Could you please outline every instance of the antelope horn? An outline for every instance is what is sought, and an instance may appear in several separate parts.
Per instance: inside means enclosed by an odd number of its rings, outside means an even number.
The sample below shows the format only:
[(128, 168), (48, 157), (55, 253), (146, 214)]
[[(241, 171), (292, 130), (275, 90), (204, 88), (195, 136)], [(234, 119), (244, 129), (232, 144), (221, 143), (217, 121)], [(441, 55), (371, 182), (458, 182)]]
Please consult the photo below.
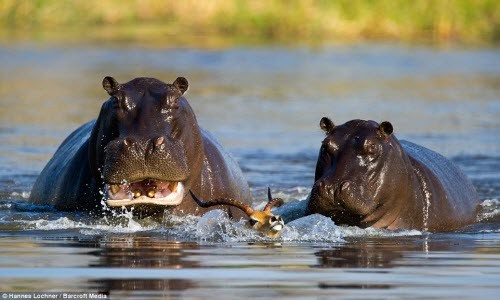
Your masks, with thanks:
[(265, 207), (264, 210), (265, 211), (269, 211), (274, 207), (278, 207), (284, 204), (284, 200), (281, 198), (272, 198), (271, 192), (269, 186), (268, 188), (268, 202)]
[(228, 198), (222, 198), (214, 199), (206, 201), (203, 201), (197, 198), (195, 194), (190, 190), (189, 191), (192, 197), (199, 206), (203, 208), (206, 208), (217, 205), (228, 205), (236, 207), (240, 209), (244, 212), (249, 216), (253, 214), (254, 210), (251, 207), (244, 203), (234, 199)]

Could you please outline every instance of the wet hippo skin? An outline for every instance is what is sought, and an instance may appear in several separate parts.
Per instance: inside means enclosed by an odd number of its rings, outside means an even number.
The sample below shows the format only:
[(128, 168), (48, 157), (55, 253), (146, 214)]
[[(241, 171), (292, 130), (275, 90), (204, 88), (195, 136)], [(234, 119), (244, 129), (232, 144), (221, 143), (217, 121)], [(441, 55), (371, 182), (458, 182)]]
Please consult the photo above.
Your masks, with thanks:
[[(188, 87), (188, 81), (181, 76), (170, 85), (153, 78), (137, 78), (123, 84), (118, 83), (112, 76), (103, 79), (103, 87), (111, 97), (103, 104), (98, 118), (83, 125), (68, 136), (40, 174), (31, 192), (30, 200), (35, 203), (54, 205), (57, 209), (69, 211), (78, 210), (94, 211), (103, 209), (102, 202), (113, 207), (132, 206), (150, 211), (168, 209), (173, 214), (203, 214), (206, 210), (199, 207), (188, 195), (189, 189), (204, 198), (230, 197), (249, 203), (251, 199), (251, 193), (238, 165), (223, 147), (206, 131), (199, 127), (194, 112), (183, 95)], [(240, 211), (234, 208), (233, 216), (243, 216)]]
[(388, 122), (378, 123), (374, 121), (353, 120), (336, 127), (329, 118), (323, 118), (319, 124), (326, 134), (321, 146), (315, 172), (315, 181), (308, 202), (307, 213), (318, 213), (331, 217), (336, 224), (344, 224), (362, 227), (370, 227), (394, 229), (415, 229), (433, 232), (449, 231), (475, 222), (479, 207), (479, 198), (470, 180), (449, 160), (435, 152), (410, 142), (398, 140), (393, 133), (393, 125)]

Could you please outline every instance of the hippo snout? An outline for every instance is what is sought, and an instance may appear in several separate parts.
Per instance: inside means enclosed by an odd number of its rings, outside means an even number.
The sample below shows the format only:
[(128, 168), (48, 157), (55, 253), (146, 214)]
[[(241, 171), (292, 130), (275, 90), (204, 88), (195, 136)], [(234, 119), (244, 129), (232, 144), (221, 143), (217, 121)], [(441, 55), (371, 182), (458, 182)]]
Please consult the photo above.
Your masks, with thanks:
[(333, 182), (327, 178), (322, 178), (315, 183), (311, 192), (310, 200), (308, 206), (311, 213), (318, 213), (332, 217), (338, 224), (354, 224), (359, 221), (361, 217), (369, 213), (373, 210), (373, 204), (370, 197), (362, 186), (350, 180), (344, 180)]
[(313, 188), (313, 193), (320, 197), (328, 199), (329, 205), (340, 205), (343, 201), (341, 200), (348, 198), (353, 198), (356, 188), (355, 184), (351, 181), (343, 181), (339, 184), (331, 183), (325, 180), (321, 179), (316, 182)]
[(319, 195), (323, 197), (331, 198), (332, 201), (333, 199), (335, 189), (333, 185), (325, 180), (320, 179), (316, 182), (313, 188), (313, 192), (314, 191)]
[(376, 204), (373, 200), (373, 197), (369, 190), (362, 184), (357, 184), (354, 182), (349, 180), (345, 180), (340, 183), (336, 186), (334, 194), (335, 206), (341, 207), (349, 212), (360, 216), (364, 216), (370, 214), (375, 208)]
[(171, 137), (158, 135), (153, 137), (129, 136), (112, 141), (106, 146), (104, 164), (102, 168), (103, 178), (106, 183), (117, 184), (124, 182), (122, 181), (133, 182), (148, 179), (167, 181), (184, 181), (189, 174), (189, 170), (186, 159), (183, 154), (184, 150), (182, 144), (172, 139)]
[[(165, 146), (165, 137), (160, 136), (153, 138), (147, 138), (127, 137), (116, 142), (108, 147), (112, 151), (121, 151), (126, 155), (152, 155), (156, 152), (164, 150)], [(116, 146), (122, 149), (113, 149), (113, 146)]]
[(316, 181), (311, 191), (310, 198), (308, 205), (308, 210), (312, 213), (317, 213), (330, 216), (334, 201), (334, 193), (335, 189), (332, 185), (323, 179), (319, 179), (321, 180)]

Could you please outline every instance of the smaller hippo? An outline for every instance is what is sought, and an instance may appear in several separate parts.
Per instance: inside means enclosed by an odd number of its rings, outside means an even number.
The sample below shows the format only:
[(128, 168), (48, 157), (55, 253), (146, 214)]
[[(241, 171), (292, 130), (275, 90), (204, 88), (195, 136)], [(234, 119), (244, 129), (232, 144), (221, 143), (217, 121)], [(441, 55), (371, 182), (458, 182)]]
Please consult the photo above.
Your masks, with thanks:
[(375, 121), (353, 120), (337, 127), (329, 118), (323, 117), (319, 125), (326, 134), (321, 146), (315, 172), (315, 181), (309, 199), (307, 213), (318, 213), (331, 217), (335, 223), (365, 227), (396, 229), (415, 229), (433, 232), (450, 231), (475, 222), (479, 207), (479, 198), (473, 185), (461, 171), (449, 160), (435, 152), (413, 143), (398, 140), (393, 133), (393, 126), (389, 121), (379, 124)]

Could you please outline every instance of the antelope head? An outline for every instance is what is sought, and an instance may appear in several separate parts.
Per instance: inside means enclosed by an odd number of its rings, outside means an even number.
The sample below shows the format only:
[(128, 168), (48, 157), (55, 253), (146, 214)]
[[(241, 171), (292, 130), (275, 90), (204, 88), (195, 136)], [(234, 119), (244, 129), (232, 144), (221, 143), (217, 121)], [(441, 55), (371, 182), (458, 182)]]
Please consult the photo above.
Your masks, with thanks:
[(272, 198), (270, 189), (268, 187), (268, 202), (262, 211), (255, 210), (248, 205), (240, 201), (230, 198), (222, 198), (204, 201), (200, 200), (196, 196), (191, 190), (189, 191), (192, 197), (199, 206), (203, 208), (206, 208), (217, 205), (229, 205), (240, 209), (248, 215), (249, 221), (248, 226), (261, 232), (269, 237), (274, 238), (279, 237), (281, 231), (284, 227), (284, 222), (281, 216), (275, 215), (271, 212), (271, 208), (280, 206), (285, 202), (280, 198)]

